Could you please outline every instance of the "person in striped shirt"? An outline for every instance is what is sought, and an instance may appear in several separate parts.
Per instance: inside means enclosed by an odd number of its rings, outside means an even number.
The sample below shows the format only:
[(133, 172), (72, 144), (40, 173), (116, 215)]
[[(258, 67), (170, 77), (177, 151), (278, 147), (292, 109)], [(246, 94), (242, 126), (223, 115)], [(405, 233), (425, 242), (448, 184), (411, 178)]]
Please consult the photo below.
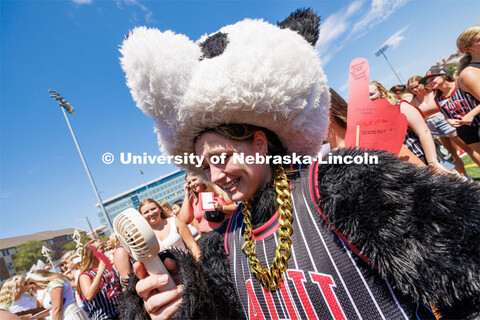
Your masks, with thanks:
[(448, 74), (444, 68), (432, 67), (427, 73), (418, 83), (427, 85), (436, 91), (435, 100), (440, 110), (443, 114), (450, 125), (456, 128), (459, 137), (476, 152), (480, 152), (480, 100), (471, 94), (466, 92), (459, 88), (454, 78)]
[(105, 246), (102, 241), (97, 239), (87, 243), (83, 248), (81, 266), (81, 273), (79, 277), (78, 290), (80, 296), (84, 302), (84, 306), (87, 310), (89, 318), (93, 320), (102, 320), (119, 319), (119, 302), (118, 297), (121, 291), (121, 285), (119, 275), (115, 269), (107, 270), (107, 264), (108, 258), (104, 256), (106, 260), (99, 259), (98, 256), (104, 252)]

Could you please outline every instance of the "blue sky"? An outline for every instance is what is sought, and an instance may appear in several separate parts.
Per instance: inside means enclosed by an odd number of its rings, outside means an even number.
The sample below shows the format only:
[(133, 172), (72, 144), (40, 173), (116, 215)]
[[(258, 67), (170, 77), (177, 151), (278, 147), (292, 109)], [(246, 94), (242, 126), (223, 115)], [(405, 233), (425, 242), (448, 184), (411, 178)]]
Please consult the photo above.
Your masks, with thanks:
[(234, 23), (244, 18), (262, 18), (273, 23), (282, 20), (298, 7), (311, 7), (322, 16), (321, 37), (317, 45), (330, 86), (348, 97), (348, 69), (351, 59), (365, 57), (370, 62), (370, 77), (390, 87), (398, 82), (384, 58), (375, 56), (374, 52), (384, 44), (390, 43), (386, 55), (398, 73), (406, 80), (413, 75), (423, 75), (433, 63), (456, 52), (455, 40), (462, 31), (480, 21), (480, 7), (476, 1), (418, 1), (396, 0), (322, 1), (155, 1), (128, 0), (22, 1), (0, 0), (1, 54), (0, 151), (0, 239), (43, 231), (74, 227), (88, 230), (87, 216), (95, 227), (99, 225), (95, 208), (96, 198), (58, 105), (49, 97), (48, 89), (56, 89), (74, 106), (76, 113), (69, 118), (103, 200), (177, 169), (171, 165), (122, 165), (117, 161), (107, 166), (101, 160), (102, 154), (109, 151), (118, 159), (120, 152), (159, 154), (153, 127), (154, 122), (136, 108), (125, 83), (124, 75), (119, 64), (119, 46), (129, 30), (142, 25), (182, 33), (195, 40), (205, 33), (212, 33), (225, 25)]

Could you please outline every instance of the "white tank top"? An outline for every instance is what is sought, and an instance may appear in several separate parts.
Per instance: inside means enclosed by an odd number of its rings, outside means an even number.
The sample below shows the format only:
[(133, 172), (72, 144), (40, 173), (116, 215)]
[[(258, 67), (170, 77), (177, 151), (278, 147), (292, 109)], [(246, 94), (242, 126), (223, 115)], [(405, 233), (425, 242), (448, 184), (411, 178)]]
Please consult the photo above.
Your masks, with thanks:
[(184, 250), (186, 250), (186, 249), (185, 245), (181, 236), (178, 232), (176, 226), (175, 217), (171, 217), (167, 219), (170, 227), (170, 232), (166, 239), (162, 240), (158, 240), (160, 245), (160, 251), (162, 251), (171, 248), (176, 248)]

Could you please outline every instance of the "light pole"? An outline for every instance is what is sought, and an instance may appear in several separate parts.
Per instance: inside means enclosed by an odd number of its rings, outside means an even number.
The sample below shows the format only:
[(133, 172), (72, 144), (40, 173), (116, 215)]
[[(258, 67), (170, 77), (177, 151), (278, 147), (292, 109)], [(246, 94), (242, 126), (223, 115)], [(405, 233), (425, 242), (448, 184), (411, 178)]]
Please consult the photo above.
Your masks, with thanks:
[(388, 45), (384, 45), (383, 47), (378, 50), (375, 54), (378, 58), (379, 55), (383, 55), (385, 59), (391, 68), (397, 78), (400, 82), (400, 84), (403, 84), (404, 82), (395, 71), (393, 67), (387, 58), (384, 52), (388, 49)]
[(80, 147), (77, 141), (73, 130), (68, 119), (67, 115), (65, 111), (66, 109), (70, 114), (74, 114), (73, 106), (72, 106), (62, 97), (55, 90), (49, 89), (50, 96), (59, 102), (59, 104), (62, 108), (61, 109), (65, 118), (80, 156), (96, 196), (103, 214), (105, 217), (111, 231), (114, 231), (113, 226), (111, 221), (104, 207), (100, 196), (90, 172)]

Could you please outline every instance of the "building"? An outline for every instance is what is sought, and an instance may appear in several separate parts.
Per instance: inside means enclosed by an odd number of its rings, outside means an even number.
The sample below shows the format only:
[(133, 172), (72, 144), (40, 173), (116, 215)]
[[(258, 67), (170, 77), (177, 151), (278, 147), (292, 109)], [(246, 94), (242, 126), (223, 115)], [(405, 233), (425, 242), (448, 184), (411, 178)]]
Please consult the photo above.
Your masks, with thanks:
[[(45, 246), (51, 249), (51, 254), (54, 260), (60, 258), (63, 253), (63, 246), (72, 240), (75, 228), (70, 228), (61, 230), (40, 232), (34, 234), (16, 237), (1, 239), (0, 242), (0, 282), (5, 280), (12, 276), (16, 275), (16, 271), (13, 265), (13, 260), (18, 252), (17, 247), (30, 241), (39, 241), (43, 242)], [(84, 232), (83, 230), (79, 230), (80, 232)]]
[[(179, 170), (165, 176), (158, 178), (140, 186), (133, 188), (104, 201), (103, 202), (104, 207), (112, 223), (116, 216), (123, 211), (129, 208), (133, 208), (138, 210), (140, 201), (146, 198), (151, 198), (157, 201), (157, 202), (166, 201), (171, 205), (176, 201), (184, 198), (183, 186), (185, 185), (185, 171)], [(100, 222), (106, 226), (105, 233), (109, 234), (114, 232), (108, 226), (108, 224), (98, 204), (96, 205), (99, 209), (97, 213)]]

